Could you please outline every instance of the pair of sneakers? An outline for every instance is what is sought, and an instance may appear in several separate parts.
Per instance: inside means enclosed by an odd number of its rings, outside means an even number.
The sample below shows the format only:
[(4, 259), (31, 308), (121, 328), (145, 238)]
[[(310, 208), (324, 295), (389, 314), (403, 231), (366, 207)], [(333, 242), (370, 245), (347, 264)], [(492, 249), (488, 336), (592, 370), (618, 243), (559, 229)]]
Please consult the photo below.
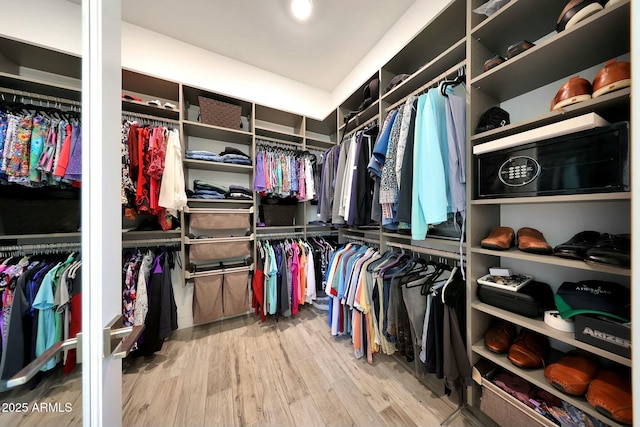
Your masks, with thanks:
[(566, 106), (598, 97), (610, 92), (627, 87), (631, 85), (631, 63), (623, 61), (618, 62), (615, 58), (606, 62), (604, 66), (596, 75), (592, 84), (589, 80), (576, 76), (570, 78), (560, 89), (552, 100), (550, 110), (560, 110)]

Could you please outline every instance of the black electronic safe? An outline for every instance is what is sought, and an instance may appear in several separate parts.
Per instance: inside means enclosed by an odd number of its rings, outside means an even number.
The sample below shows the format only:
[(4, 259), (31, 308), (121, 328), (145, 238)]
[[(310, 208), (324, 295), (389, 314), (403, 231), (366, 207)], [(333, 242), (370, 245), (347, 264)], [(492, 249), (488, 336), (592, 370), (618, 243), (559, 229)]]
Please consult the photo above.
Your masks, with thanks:
[(629, 122), (621, 122), (609, 125), (552, 138), (502, 150), (476, 155), (477, 178), (476, 198), (518, 197), (630, 191), (629, 176)]

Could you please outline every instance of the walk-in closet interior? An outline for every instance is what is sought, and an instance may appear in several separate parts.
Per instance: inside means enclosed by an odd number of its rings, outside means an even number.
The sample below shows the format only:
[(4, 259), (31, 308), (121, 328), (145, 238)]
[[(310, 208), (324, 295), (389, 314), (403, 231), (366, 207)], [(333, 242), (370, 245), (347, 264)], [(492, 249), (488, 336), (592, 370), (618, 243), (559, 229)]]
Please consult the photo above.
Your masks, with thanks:
[[(335, 0), (306, 2), (318, 15), (294, 24), (291, 38), (306, 39), (305, 27), (325, 21), (353, 27), (386, 26), (365, 49), (347, 43), (324, 46), (352, 65), (317, 64), (312, 52), (283, 52), (283, 65), (308, 62), (328, 77), (316, 83), (266, 70), (242, 82), (255, 71), (246, 56), (257, 49), (231, 42), (217, 54), (187, 42), (194, 33), (206, 38), (208, 29), (195, 26), (189, 37), (127, 22), (126, 13), (142, 12), (131, 0), (122, 0), (121, 81), (119, 123), (110, 140), (90, 140), (81, 40), (82, 0), (37, 0), (0, 33), (0, 426), (92, 425), (90, 416), (113, 391), (95, 392), (84, 370), (83, 340), (94, 339), (104, 346), (104, 359), (122, 359), (116, 400), (122, 402), (122, 425), (159, 426), (632, 426), (636, 382), (632, 345), (632, 235), (635, 175), (632, 171), (632, 0), (406, 0), (394, 5), (357, 0), (358, 7), (384, 9), (394, 19), (367, 12), (357, 19), (353, 6)], [(105, 215), (121, 216), (121, 270), (109, 273), (111, 283), (94, 283), (83, 270), (83, 251), (91, 229), (82, 220), (89, 169), (86, 152), (97, 144), (111, 144), (119, 162), (103, 174), (119, 181), (117, 202), (105, 191)], [(108, 287), (118, 296), (117, 318), (98, 334), (83, 326), (83, 290)], [(278, 0), (267, 16), (220, 2), (187, 1), (176, 19), (212, 12), (248, 23), (282, 14), (289, 21), (289, 1)], [(50, 28), (60, 34), (51, 40), (23, 29), (39, 11), (56, 11)], [(267, 34), (255, 46), (278, 42)], [(9, 16), (20, 9), (6, 0)]]

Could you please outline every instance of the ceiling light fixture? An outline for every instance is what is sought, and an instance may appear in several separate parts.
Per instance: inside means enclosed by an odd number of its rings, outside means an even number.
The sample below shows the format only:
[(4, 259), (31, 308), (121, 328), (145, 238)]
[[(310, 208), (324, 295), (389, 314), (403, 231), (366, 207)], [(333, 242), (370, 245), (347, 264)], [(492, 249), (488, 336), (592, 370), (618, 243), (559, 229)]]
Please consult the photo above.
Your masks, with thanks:
[(307, 20), (310, 16), (312, 11), (312, 0), (292, 0), (291, 5), (291, 11), (294, 17), (299, 20), (303, 21)]

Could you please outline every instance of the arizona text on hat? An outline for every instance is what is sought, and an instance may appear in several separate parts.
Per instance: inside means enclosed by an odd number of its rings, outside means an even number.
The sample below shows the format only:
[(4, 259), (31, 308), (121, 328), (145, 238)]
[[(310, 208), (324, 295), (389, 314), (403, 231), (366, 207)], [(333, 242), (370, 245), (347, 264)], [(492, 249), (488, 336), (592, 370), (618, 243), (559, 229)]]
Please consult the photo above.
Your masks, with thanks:
[(555, 296), (556, 305), (562, 318), (565, 319), (572, 317), (578, 314), (597, 314), (614, 318), (626, 322), (630, 321), (630, 290), (619, 283), (596, 280), (588, 280), (577, 282), (564, 282), (558, 290)]

